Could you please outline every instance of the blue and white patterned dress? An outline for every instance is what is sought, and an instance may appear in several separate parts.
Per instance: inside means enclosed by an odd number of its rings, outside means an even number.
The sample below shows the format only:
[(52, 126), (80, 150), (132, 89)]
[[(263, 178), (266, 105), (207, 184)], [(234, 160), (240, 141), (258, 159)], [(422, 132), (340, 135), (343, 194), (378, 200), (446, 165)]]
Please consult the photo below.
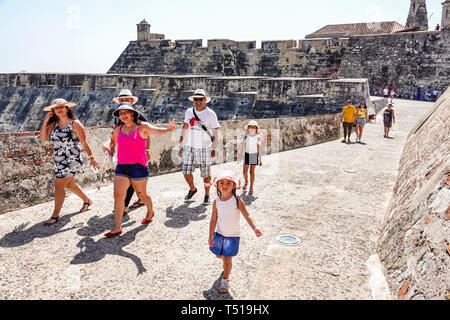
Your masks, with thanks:
[(61, 129), (57, 122), (55, 125), (50, 138), (54, 145), (54, 171), (56, 178), (68, 178), (84, 172), (85, 168), (81, 159), (81, 152), (80, 141), (73, 129), (73, 120), (66, 129)]

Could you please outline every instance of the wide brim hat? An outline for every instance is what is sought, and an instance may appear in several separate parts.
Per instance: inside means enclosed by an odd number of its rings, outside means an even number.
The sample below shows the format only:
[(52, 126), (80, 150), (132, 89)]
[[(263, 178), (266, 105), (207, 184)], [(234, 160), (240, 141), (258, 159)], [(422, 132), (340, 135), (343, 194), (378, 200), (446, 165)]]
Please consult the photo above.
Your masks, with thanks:
[(194, 93), (194, 95), (189, 97), (188, 99), (193, 102), (194, 102), (194, 98), (206, 98), (206, 103), (209, 103), (211, 100), (211, 98), (207, 96), (204, 90), (202, 89), (197, 89)]
[(112, 115), (114, 118), (118, 118), (120, 117), (119, 114), (120, 110), (127, 110), (132, 111), (139, 116), (140, 116), (140, 113), (136, 110), (134, 109), (132, 104), (125, 102), (126, 103), (121, 103), (118, 108), (112, 114)]
[(77, 104), (72, 102), (68, 102), (64, 99), (60, 98), (52, 101), (50, 106), (45, 107), (43, 110), (44, 112), (48, 112), (53, 111), (54, 108), (61, 105), (71, 108), (75, 107)]
[(133, 100), (133, 105), (137, 103), (139, 99), (138, 97), (132, 95), (131, 91), (127, 89), (125, 89), (120, 92), (118, 97), (114, 98), (113, 97), (113, 101), (119, 104), (120, 104), (119, 99), (120, 98), (132, 98)]
[(257, 127), (257, 131), (258, 133), (260, 131), (260, 127), (257, 121), (253, 120), (251, 121), (245, 126), (245, 130), (248, 130), (248, 127), (251, 126), (255, 126)]

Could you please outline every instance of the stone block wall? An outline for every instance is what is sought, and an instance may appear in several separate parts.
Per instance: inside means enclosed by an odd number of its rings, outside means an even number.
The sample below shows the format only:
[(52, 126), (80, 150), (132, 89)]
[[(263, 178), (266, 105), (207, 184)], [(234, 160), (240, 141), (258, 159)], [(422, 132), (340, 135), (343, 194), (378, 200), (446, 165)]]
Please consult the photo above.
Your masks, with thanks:
[(225, 39), (214, 39), (208, 41), (207, 47), (202, 47), (202, 40), (178, 40), (170, 47), (170, 41), (131, 41), (128, 46), (107, 73), (128, 74), (200, 75), (235, 76), (268, 76), (272, 77), (289, 76), (301, 77), (308, 76), (340, 64), (340, 60), (345, 51), (345, 47), (339, 47), (332, 50), (311, 50), (305, 51), (297, 46), (297, 40), (285, 40), (263, 41), (260, 49), (256, 49), (256, 41), (237, 42)]
[(450, 128), (450, 89), (448, 89), (436, 104), (434, 109), (417, 125), (408, 138), (404, 152), (400, 162), (400, 171), (394, 189), (392, 199), (383, 226), (382, 234), (378, 246), (378, 252), (382, 262), (387, 280), (392, 292), (400, 299), (424, 300), (445, 299), (450, 290), (450, 164), (449, 148)]
[(347, 78), (368, 78), (372, 88), (381, 90), (389, 83), (402, 92), (415, 93), (418, 87), (437, 89), (444, 91), (450, 84), (450, 31), (429, 31), (425, 32), (415, 32), (379, 35), (375, 36), (359, 36), (351, 37), (340, 67), (339, 76)]
[[(326, 79), (304, 78), (230, 77), (198, 76), (152, 76), (100, 74), (0, 74), (0, 132), (15, 132), (38, 131), (45, 117), (43, 110), (54, 98), (62, 98), (77, 103), (74, 113), (86, 127), (115, 124), (112, 113), (117, 106), (112, 100), (122, 88), (129, 88), (140, 98), (135, 108), (148, 116), (151, 122), (167, 123), (171, 119), (183, 122), (185, 111), (193, 105), (188, 99), (196, 88), (204, 88), (212, 98), (209, 107), (216, 111), (220, 120), (259, 119), (280, 117), (285, 118), (313, 115), (339, 113), (346, 100), (351, 99), (358, 101), (369, 97), (368, 84), (366, 79), (330, 81)], [(303, 97), (319, 94), (320, 98), (308, 99)]]
[[(0, 134), (0, 214), (52, 200), (54, 192), (53, 157), (53, 150), (50, 142), (40, 142), (38, 132)], [(263, 154), (271, 154), (312, 145), (338, 139), (342, 136), (342, 132), (338, 115), (318, 115), (314, 116), (283, 119), (263, 119), (259, 121), (265, 141), (263, 145)], [(181, 171), (181, 159), (178, 154), (182, 123), (177, 123), (178, 129), (171, 134), (151, 137), (151, 160), (149, 165), (152, 176)], [(236, 160), (238, 146), (243, 140), (245, 132), (243, 128), (249, 120), (238, 120), (236, 121), (221, 121), (221, 126), (218, 143), (218, 155), (214, 163), (222, 163)], [(111, 137), (112, 127), (96, 127), (87, 129), (87, 139), (95, 157), (102, 164), (106, 162), (104, 180), (111, 182), (114, 175), (114, 165), (109, 162), (102, 153), (102, 145)], [(77, 182), (84, 188), (94, 188), (93, 184), (99, 180), (99, 176), (86, 167), (85, 173), (77, 176)], [(180, 184), (183, 179), (180, 174)], [(84, 154), (85, 160), (88, 155)]]

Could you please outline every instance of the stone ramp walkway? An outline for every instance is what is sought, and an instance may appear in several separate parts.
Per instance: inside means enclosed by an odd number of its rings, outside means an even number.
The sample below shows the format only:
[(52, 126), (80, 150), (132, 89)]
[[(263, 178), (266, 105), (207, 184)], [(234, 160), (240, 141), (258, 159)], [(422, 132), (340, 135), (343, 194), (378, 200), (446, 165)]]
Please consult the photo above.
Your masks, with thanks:
[[(197, 195), (194, 203), (184, 203), (183, 199), (187, 190), (181, 172), (152, 178), (149, 182), (149, 190), (154, 202), (156, 217), (150, 226), (139, 225), (145, 214), (144, 207), (134, 211), (124, 221), (124, 234), (118, 238), (106, 239), (102, 236), (113, 226), (113, 208), (112, 186), (88, 192), (95, 203), (88, 212), (79, 214), (75, 212), (81, 208), (81, 201), (73, 196), (68, 197), (63, 209), (63, 217), (56, 226), (47, 227), (41, 225), (50, 216), (54, 204), (50, 202), (0, 216), (0, 299), (238, 299), (356, 299), (389, 298), (388, 294), (378, 282), (379, 291), (367, 264), (376, 253), (376, 244), (397, 173), (399, 161), (408, 133), (424, 114), (432, 107), (431, 103), (398, 100), (396, 109), (398, 122), (392, 130), (393, 139), (383, 139), (383, 123), (380, 115), (377, 124), (367, 125), (364, 140), (368, 145), (347, 145), (337, 141), (264, 157), (264, 167), (257, 169), (256, 197), (243, 196), (250, 211), (264, 232), (263, 238), (257, 238), (243, 218), (240, 254), (234, 259), (230, 294), (221, 295), (216, 292), (221, 274), (221, 262), (210, 253), (208, 247), (208, 230), (212, 208), (201, 205), (202, 194)], [(275, 243), (275, 237), (287, 233), (301, 237), (302, 243), (294, 248), (282, 247)], [(241, 168), (235, 163), (216, 165), (213, 170), (214, 175), (227, 168), (239, 175)], [(355, 170), (357, 173), (346, 173), (346, 169)], [(196, 177), (197, 186), (201, 186), (200, 178)]]

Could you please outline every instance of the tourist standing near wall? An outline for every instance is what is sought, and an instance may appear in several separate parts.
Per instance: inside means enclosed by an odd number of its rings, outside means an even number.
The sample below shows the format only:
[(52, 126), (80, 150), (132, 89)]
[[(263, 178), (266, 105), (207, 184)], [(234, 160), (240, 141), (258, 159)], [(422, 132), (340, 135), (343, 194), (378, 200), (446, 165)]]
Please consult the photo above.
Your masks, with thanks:
[(144, 122), (138, 120), (140, 114), (128, 102), (120, 105), (118, 109), (113, 112), (113, 116), (120, 119), (124, 124), (115, 130), (110, 146), (112, 151), (117, 143), (117, 152), (118, 164), (116, 169), (114, 181), (114, 197), (115, 203), (114, 207), (115, 223), (114, 228), (108, 233), (104, 235), (108, 238), (122, 234), (121, 227), (127, 190), (131, 184), (139, 197), (147, 207), (147, 214), (141, 224), (149, 224), (152, 220), (154, 216), (152, 201), (150, 197), (147, 193), (147, 185), (149, 174), (148, 159), (146, 153), (146, 140), (151, 135), (161, 135), (169, 133), (175, 130), (174, 120), (170, 121), (167, 129), (158, 128)]
[(91, 166), (97, 171), (100, 167), (98, 163), (95, 159), (87, 142), (85, 129), (81, 122), (75, 118), (72, 109), (76, 104), (70, 103), (63, 99), (55, 99), (48, 107), (44, 108), (44, 112), (48, 112), (40, 131), (40, 138), (42, 142), (49, 139), (54, 143), (54, 159), (55, 187), (55, 207), (51, 218), (43, 223), (46, 225), (51, 225), (58, 222), (61, 210), (65, 200), (65, 188), (67, 188), (83, 200), (84, 204), (80, 212), (85, 212), (93, 203), (78, 185), (75, 180), (75, 175), (84, 172), (84, 166), (81, 157), (80, 143), (89, 156)]
[[(211, 161), (216, 155), (216, 146), (218, 134), (218, 130), (220, 127), (216, 113), (205, 105), (211, 101), (211, 98), (206, 96), (204, 89), (197, 89), (193, 95), (188, 99), (194, 103), (194, 107), (187, 110), (185, 116), (184, 125), (180, 139), (180, 156), (183, 156), (183, 174), (190, 189), (185, 199), (186, 201), (191, 200), (194, 195), (199, 191), (195, 188), (193, 173), (197, 164), (200, 168), (201, 176), (204, 180), (205, 192), (204, 204), (209, 204), (211, 176)], [(182, 145), (187, 136), (186, 145)]]

